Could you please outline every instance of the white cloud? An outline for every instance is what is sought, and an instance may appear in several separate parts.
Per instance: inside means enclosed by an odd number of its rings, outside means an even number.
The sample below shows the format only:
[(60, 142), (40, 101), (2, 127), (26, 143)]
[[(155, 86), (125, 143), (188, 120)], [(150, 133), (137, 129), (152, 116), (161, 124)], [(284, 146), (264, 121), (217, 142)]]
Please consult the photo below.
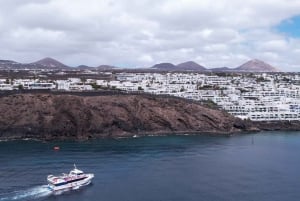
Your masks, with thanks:
[(210, 44), (212, 45), (207, 45), (203, 47), (204, 51), (209, 52), (213, 52), (211, 53), (218, 52), (226, 52), (228, 50), (228, 46), (225, 44)]
[(281, 39), (279, 40), (272, 40), (263, 42), (260, 44), (259, 45), (258, 49), (260, 49), (264, 51), (272, 51), (276, 52), (287, 51), (288, 49), (288, 45), (286, 41)]
[(48, 56), (54, 57), (69, 65), (86, 64), (96, 66), (103, 64), (119, 65), (132, 67), (137, 66), (150, 66), (159, 62), (168, 62), (179, 63), (189, 60), (193, 60), (209, 67), (216, 67), (225, 66), (234, 67), (252, 58), (258, 58), (286, 70), (298, 70), (296, 64), (300, 63), (299, 54), (300, 39), (290, 37), (283, 33), (276, 32), (274, 26), (300, 13), (300, 0), (251, 0), (247, 1), (233, 0), (221, 0), (217, 1), (205, 0), (91, 0), (11, 0), (1, 4), (0, 11), (0, 56), (5, 59), (11, 59), (29, 62)]
[(145, 55), (147, 54), (141, 56), (137, 59), (141, 62), (144, 63), (148, 63), (148, 64), (153, 62), (153, 59), (151, 55)]

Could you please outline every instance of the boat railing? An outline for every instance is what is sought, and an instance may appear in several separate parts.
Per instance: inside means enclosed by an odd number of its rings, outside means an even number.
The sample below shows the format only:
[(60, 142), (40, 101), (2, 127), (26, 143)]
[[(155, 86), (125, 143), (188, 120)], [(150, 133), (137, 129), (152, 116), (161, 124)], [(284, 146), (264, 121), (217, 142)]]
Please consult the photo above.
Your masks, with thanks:
[(47, 179), (53, 178), (55, 176), (53, 175), (49, 175), (48, 174)]

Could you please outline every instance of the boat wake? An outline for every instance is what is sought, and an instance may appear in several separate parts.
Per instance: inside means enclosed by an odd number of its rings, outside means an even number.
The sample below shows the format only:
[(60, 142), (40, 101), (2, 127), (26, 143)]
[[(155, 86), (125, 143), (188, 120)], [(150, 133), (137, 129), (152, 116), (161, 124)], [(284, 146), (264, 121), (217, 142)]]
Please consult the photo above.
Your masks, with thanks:
[(88, 183), (77, 186), (70, 188), (64, 189), (62, 190), (52, 191), (52, 195), (60, 195), (67, 192), (74, 191), (78, 190), (90, 184), (91, 182), (90, 180)]
[(11, 193), (0, 194), (0, 201), (20, 200), (33, 200), (39, 198), (48, 196), (52, 194), (52, 191), (46, 186), (48, 185), (40, 185), (42, 186), (38, 186), (31, 188), (23, 190), (11, 192)]

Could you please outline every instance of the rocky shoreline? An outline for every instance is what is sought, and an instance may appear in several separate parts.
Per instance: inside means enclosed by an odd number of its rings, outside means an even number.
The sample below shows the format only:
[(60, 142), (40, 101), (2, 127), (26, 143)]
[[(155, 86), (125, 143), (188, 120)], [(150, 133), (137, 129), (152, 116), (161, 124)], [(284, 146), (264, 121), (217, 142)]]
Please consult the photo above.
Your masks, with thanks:
[(99, 138), (111, 138), (156, 135), (205, 134), (214, 134), (229, 135), (237, 133), (257, 132), (263, 130), (300, 130), (300, 122), (258, 122), (244, 121), (234, 117), (223, 111), (207, 107), (199, 103), (187, 101), (181, 99), (169, 97), (162, 97), (143, 94), (137, 95), (123, 94), (99, 96), (81, 96), (66, 94), (37, 93), (31, 94), (25, 94), (15, 94), (0, 97), (0, 109), (2, 116), (0, 120), (0, 140), (26, 139), (49, 140), (67, 140), (65, 139), (83, 140)]

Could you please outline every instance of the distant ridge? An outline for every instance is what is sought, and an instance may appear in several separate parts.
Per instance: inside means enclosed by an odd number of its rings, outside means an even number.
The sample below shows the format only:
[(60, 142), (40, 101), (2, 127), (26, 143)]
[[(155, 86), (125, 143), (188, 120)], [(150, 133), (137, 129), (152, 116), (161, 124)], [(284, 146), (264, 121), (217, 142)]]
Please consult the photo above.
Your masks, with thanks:
[(101, 66), (95, 67), (99, 70), (109, 70), (114, 69), (119, 67), (108, 65), (99, 65)]
[(17, 64), (19, 63), (11, 60), (0, 60), (0, 64)]
[(32, 63), (30, 64), (36, 65), (40, 65), (45, 67), (54, 68), (62, 69), (64, 68), (68, 68), (68, 66), (52, 58), (48, 57), (45, 58)]
[(21, 65), (20, 63), (10, 60), (0, 60), (0, 68), (3, 69), (10, 69), (15, 67), (16, 66)]
[[(127, 70), (134, 71), (138, 71), (140, 70), (149, 72), (158, 71), (187, 71), (210, 72), (282, 72), (282, 71), (268, 64), (263, 61), (257, 59), (253, 59), (235, 68), (222, 67), (216, 68), (206, 68), (193, 61), (189, 61), (181, 63), (177, 65), (168, 62), (155, 64), (155, 65), (149, 68), (127, 68)], [(64, 69), (69, 70), (67, 69), (73, 68), (66, 65), (61, 62), (49, 57), (40, 60), (32, 63), (21, 63), (11, 60), (6, 60), (4, 59), (0, 60), (0, 69), (4, 70), (11, 69), (52, 69), (56, 70), (60, 69)], [(101, 65), (97, 67), (93, 67), (85, 65), (79, 65), (73, 69), (86, 70), (99, 70), (99, 71), (123, 69), (116, 66), (108, 65)]]
[(85, 65), (80, 65), (76, 67), (81, 70), (110, 70), (118, 68), (118, 67), (113, 66), (109, 65), (101, 65), (97, 67), (93, 67)]
[(235, 71), (244, 72), (281, 72), (280, 70), (274, 67), (269, 64), (268, 64), (263, 61), (256, 59), (252, 59), (254, 60), (251, 60), (234, 69)]
[(204, 67), (193, 61), (189, 61), (187, 62), (181, 63), (177, 65), (171, 64), (173, 63), (162, 63), (156, 64), (150, 68), (153, 69), (159, 70), (172, 71), (204, 71), (208, 70)]
[(193, 61), (189, 61), (187, 62), (181, 63), (177, 65), (177, 68), (181, 70), (185, 70), (198, 71), (206, 71), (207, 69), (203, 66), (202, 66), (197, 63)]
[(214, 68), (208, 69), (214, 72), (231, 72), (236, 70), (231, 68), (225, 67), (221, 67), (217, 68)]
[(80, 65), (76, 67), (81, 70), (90, 70), (95, 68), (96, 67), (92, 67), (85, 65)]
[(160, 64), (156, 64), (150, 68), (153, 68), (151, 69), (164, 70), (168, 71), (177, 70), (175, 65), (171, 63), (158, 63)]

